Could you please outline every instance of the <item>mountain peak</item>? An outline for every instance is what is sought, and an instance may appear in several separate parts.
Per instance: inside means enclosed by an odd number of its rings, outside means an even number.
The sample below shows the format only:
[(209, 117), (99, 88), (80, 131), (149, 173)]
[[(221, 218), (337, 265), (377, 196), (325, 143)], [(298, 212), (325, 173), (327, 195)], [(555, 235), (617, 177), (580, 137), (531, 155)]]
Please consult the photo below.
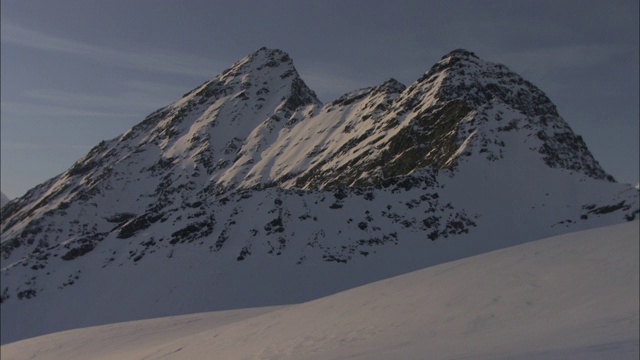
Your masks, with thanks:
[(465, 49), (456, 49), (443, 56), (442, 59), (451, 58), (474, 58), (479, 59), (477, 55), (474, 53)]
[(248, 56), (261, 54), (272, 55), (286, 55), (288, 54), (284, 51), (280, 49), (274, 48), (268, 48), (265, 46), (263, 46)]
[(271, 49), (263, 47), (253, 53), (248, 55), (246, 58), (253, 63), (259, 64), (263, 66), (272, 67), (278, 66), (280, 62), (281, 63), (286, 65), (293, 66), (293, 62), (287, 53), (279, 49)]
[(426, 72), (422, 79), (440, 73), (456, 74), (465, 75), (481, 75), (486, 73), (486, 70), (493, 72), (497, 71), (510, 72), (509, 69), (502, 65), (485, 61), (472, 52), (464, 49), (455, 49), (445, 55), (433, 66)]
[[(0, 298), (2, 342), (75, 327), (179, 313), (301, 302), (351, 286), (390, 276), (410, 269), (482, 249), (487, 250), (568, 230), (637, 219), (640, 194), (629, 185), (610, 183), (580, 137), (574, 134), (542, 91), (501, 65), (481, 60), (467, 50), (454, 50), (408, 88), (392, 79), (374, 87), (357, 90), (323, 107), (298, 74), (289, 55), (278, 49), (261, 48), (173, 103), (157, 111), (116, 139), (101, 142), (67, 171), (38, 186), (2, 208), (0, 255), (2, 263)], [(98, 283), (105, 291), (95, 292)]]
[(219, 75), (217, 79), (228, 81), (235, 78), (244, 76), (248, 74), (270, 74), (275, 76), (279, 76), (284, 79), (293, 75), (299, 77), (292, 60), (286, 52), (278, 49), (270, 49), (263, 47), (258, 50), (246, 56), (235, 63), (229, 68)]
[(382, 88), (396, 91), (397, 92), (401, 92), (405, 90), (406, 86), (397, 80), (393, 78), (389, 78), (378, 87)]

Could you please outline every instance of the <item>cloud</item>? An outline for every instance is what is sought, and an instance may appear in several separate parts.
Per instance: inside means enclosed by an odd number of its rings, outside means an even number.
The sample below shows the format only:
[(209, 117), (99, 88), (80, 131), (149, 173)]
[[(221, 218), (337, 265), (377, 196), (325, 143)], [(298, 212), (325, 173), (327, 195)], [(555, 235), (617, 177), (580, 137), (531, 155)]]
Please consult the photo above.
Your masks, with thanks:
[(84, 151), (91, 149), (95, 144), (91, 145), (87, 144), (55, 143), (46, 143), (38, 142), (40, 143), (26, 142), (13, 142), (3, 141), (1, 147), (6, 150), (47, 150), (70, 149), (74, 150), (77, 149)]
[(21, 95), (27, 102), (40, 105), (43, 104), (55, 105), (83, 109), (126, 109), (129, 111), (135, 111), (146, 108), (150, 104), (160, 103), (164, 105), (173, 100), (181, 95), (180, 91), (170, 87), (164, 88), (158, 86), (154, 88), (143, 89), (139, 89), (132, 88), (137, 85), (130, 85), (127, 80), (122, 86), (122, 91), (115, 94), (106, 95), (72, 92), (60, 90), (44, 89), (28, 90), (21, 93)]
[(208, 78), (217, 70), (223, 67), (219, 64), (215, 64), (210, 61), (196, 56), (185, 54), (150, 53), (114, 49), (92, 45), (28, 29), (15, 25), (3, 20), (1, 24), (1, 42), (44, 51), (50, 51), (82, 56), (93, 60), (113, 64), (125, 68), (182, 75), (203, 78)]
[(116, 118), (142, 118), (155, 109), (168, 104), (177, 99), (188, 89), (178, 86), (169, 85), (157, 82), (133, 80), (122, 80), (119, 87), (123, 90), (113, 94), (101, 95), (97, 94), (73, 92), (55, 89), (37, 89), (27, 90), (21, 93), (17, 100), (2, 100), (1, 105), (2, 113), (18, 115), (22, 118), (27, 117), (74, 117), (97, 118), (107, 117)]
[[(123, 118), (127, 118), (141, 115), (136, 113), (128, 113), (113, 111), (97, 111), (93, 109), (84, 109), (72, 106), (66, 106), (62, 104), (56, 105), (52, 105), (40, 104), (36, 105), (26, 102), (2, 101), (1, 107), (3, 115), (12, 114), (20, 115), (21, 118), (28, 117), (36, 117), (40, 118), (49, 117), (100, 117)], [(4, 120), (10, 121), (8, 117)]]

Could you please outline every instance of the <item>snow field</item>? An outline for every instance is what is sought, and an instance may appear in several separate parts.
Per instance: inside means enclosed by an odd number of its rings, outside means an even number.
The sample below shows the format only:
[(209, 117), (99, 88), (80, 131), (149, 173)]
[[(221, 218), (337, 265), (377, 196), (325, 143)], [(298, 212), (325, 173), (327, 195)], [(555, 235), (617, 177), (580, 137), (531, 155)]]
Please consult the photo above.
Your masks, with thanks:
[(50, 334), (1, 346), (3, 359), (246, 359), (425, 359), (638, 359), (640, 342), (639, 325), (639, 223), (635, 221), (619, 225), (572, 233), (536, 241), (426, 268), (297, 305), (214, 312), (114, 324)]

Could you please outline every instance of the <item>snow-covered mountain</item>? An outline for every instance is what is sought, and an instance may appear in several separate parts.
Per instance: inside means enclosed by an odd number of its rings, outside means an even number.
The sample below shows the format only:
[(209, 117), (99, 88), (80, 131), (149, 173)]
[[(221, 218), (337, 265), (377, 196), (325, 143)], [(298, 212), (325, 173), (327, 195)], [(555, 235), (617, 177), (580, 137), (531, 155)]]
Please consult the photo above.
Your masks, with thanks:
[(324, 106), (304, 83), (286, 52), (262, 48), (166, 107), (158, 110), (119, 137), (99, 144), (65, 172), (36, 187), (2, 209), (2, 342), (82, 326), (192, 312), (300, 302), (438, 263), (552, 235), (636, 219), (639, 212), (638, 192), (630, 185), (616, 183), (597, 163), (580, 137), (575, 135), (543, 92), (503, 66), (487, 62), (464, 50), (455, 50), (444, 57), (408, 88), (392, 79), (371, 88), (353, 91)]
[(227, 359), (427, 359), (637, 359), (639, 352), (639, 274), (638, 221), (628, 223), (558, 236), (431, 267), (377, 282), (302, 304), (203, 313), (115, 324), (56, 333), (2, 346), (3, 360), (31, 359), (206, 359), (212, 357)]

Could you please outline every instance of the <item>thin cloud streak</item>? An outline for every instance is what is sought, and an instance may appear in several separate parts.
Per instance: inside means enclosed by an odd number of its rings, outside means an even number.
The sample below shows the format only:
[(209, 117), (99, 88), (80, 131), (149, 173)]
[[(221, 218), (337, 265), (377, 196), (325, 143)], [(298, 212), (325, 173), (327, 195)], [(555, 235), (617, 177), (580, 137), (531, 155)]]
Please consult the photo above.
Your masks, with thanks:
[[(28, 103), (9, 101), (2, 101), (1, 106), (3, 115), (11, 114), (20, 115), (21, 118), (30, 117), (46, 118), (47, 117), (101, 117), (124, 118), (139, 116), (137, 113), (129, 113), (106, 111), (99, 111), (82, 109), (74, 107), (61, 106), (57, 105), (48, 105), (40, 104), (35, 107), (33, 103)], [(10, 118), (6, 117), (4, 121), (10, 121)]]
[(126, 68), (156, 72), (169, 73), (201, 78), (208, 78), (218, 69), (222, 69), (220, 65), (199, 57), (180, 54), (172, 54), (129, 52), (87, 44), (28, 29), (3, 21), (1, 25), (1, 41), (7, 43), (38, 50), (58, 52), (82, 56), (93, 60), (115, 64), (121, 67)]
[(148, 82), (133, 80), (124, 80), (121, 87), (126, 91), (111, 95), (98, 95), (65, 91), (53, 89), (45, 89), (27, 90), (20, 94), (20, 100), (6, 100), (1, 102), (3, 114), (9, 114), (35, 116), (73, 116), (96, 117), (137, 117), (142, 118), (156, 109), (178, 99), (185, 89), (169, 86), (155, 82)]
[(42, 89), (25, 91), (22, 95), (24, 98), (37, 101), (38, 104), (52, 104), (58, 106), (73, 108), (82, 108), (118, 110), (117, 109), (136, 112), (142, 109), (146, 109), (146, 104), (159, 104), (164, 105), (179, 98), (179, 91), (163, 91), (163, 89), (156, 88), (155, 93), (151, 93), (151, 90), (136, 91), (132, 91), (123, 85), (124, 92), (113, 95), (99, 95), (53, 90)]
[(44, 150), (67, 149), (73, 149), (88, 150), (92, 148), (96, 144), (92, 145), (83, 144), (55, 143), (50, 144), (44, 143), (12, 142), (3, 141), (2, 145), (2, 149), (9, 150)]

